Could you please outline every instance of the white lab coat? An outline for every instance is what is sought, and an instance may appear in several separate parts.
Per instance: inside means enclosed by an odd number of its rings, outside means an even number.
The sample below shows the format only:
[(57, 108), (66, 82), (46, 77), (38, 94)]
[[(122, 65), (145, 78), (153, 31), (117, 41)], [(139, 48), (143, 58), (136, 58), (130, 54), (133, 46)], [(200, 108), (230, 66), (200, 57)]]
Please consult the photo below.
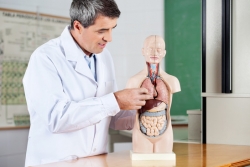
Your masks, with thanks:
[[(25, 166), (29, 166), (72, 159), (79, 157), (83, 157), (105, 153), (108, 140), (108, 134), (109, 124), (112, 128), (121, 129), (133, 129), (134, 117), (135, 112), (129, 111), (121, 111), (118, 105), (113, 93), (117, 89), (113, 63), (111, 56), (107, 49), (104, 49), (102, 53), (96, 55), (96, 65), (97, 83), (95, 80), (84, 58), (84, 53), (73, 39), (69, 31), (68, 27), (66, 27), (59, 38), (54, 39), (39, 47), (31, 56), (23, 81), (28, 108), (30, 115), (31, 124), (30, 129), (26, 157), (26, 162)], [(124, 121), (116, 121), (120, 119)]]

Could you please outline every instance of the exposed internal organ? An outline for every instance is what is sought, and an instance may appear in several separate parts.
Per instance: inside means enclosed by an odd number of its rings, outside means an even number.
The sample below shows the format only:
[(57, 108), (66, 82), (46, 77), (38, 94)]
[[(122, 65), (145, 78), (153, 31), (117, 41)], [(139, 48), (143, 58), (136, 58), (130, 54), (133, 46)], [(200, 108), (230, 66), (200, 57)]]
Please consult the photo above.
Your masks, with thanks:
[(141, 121), (143, 125), (146, 129), (146, 134), (149, 136), (156, 136), (160, 135), (160, 132), (158, 131), (162, 130), (165, 124), (166, 120), (166, 116), (164, 114), (163, 116), (153, 117), (143, 116), (141, 117)]
[(140, 118), (139, 116), (140, 129), (142, 133), (150, 137), (155, 137), (161, 135), (166, 130), (167, 124), (166, 112), (166, 108), (165, 108), (161, 111), (154, 111), (150, 110), (157, 107), (162, 103), (166, 103), (166, 107), (169, 101), (169, 91), (167, 86), (158, 74), (159, 70), (159, 64), (151, 64), (147, 63), (148, 71), (148, 75), (146, 79), (142, 82), (141, 87), (146, 88), (148, 91), (152, 99), (148, 100), (146, 100), (146, 103), (139, 111)]
[(162, 101), (155, 99), (149, 99), (151, 100), (147, 100), (145, 105), (141, 107), (143, 108), (140, 109), (140, 113), (142, 113), (155, 107), (159, 106), (162, 102)]
[(165, 131), (167, 126), (166, 111), (164, 110), (156, 112), (149, 112), (147, 111), (140, 115), (139, 119), (140, 129), (142, 133), (150, 137), (155, 137), (161, 135)]
[(140, 113), (142, 113), (153, 108), (158, 106), (163, 102), (166, 104), (168, 104), (169, 98), (168, 91), (167, 87), (162, 79), (158, 75), (158, 65), (160, 64), (151, 64), (147, 63), (148, 67), (148, 77), (142, 82), (141, 87), (146, 88), (151, 96), (152, 99), (146, 101), (146, 104), (140, 109)]

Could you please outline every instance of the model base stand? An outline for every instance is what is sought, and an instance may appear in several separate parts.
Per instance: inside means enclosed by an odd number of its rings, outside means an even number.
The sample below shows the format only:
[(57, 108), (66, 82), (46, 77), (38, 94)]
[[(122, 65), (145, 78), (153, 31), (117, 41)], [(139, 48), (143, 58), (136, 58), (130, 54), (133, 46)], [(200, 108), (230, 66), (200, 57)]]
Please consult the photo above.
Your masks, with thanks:
[(131, 149), (130, 151), (130, 155), (132, 162), (132, 166), (139, 166), (150, 165), (150, 163), (154, 164), (153, 160), (154, 162), (156, 159), (158, 164), (160, 160), (161, 161), (163, 165), (174, 166), (176, 165), (176, 154), (172, 152), (173, 153), (148, 153), (150, 154), (144, 153), (134, 153)]

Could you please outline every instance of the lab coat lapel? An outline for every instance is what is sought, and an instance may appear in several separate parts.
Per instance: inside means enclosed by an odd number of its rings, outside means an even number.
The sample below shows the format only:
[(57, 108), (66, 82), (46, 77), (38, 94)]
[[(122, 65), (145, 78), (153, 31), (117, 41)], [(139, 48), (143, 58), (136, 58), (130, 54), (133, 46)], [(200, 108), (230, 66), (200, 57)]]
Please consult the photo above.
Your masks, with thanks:
[(84, 55), (79, 55), (76, 62), (75, 70), (79, 73), (87, 77), (92, 80), (92, 81), (96, 83), (96, 82), (92, 73), (88, 65), (87, 64), (86, 60), (84, 59)]
[(79, 51), (77, 50), (79, 50), (79, 46), (78, 45), (74, 40), (70, 33), (69, 27), (67, 26), (66, 26), (60, 37), (62, 48), (64, 52), (65, 56), (68, 61), (72, 61), (76, 62), (77, 60), (78, 55)]
[(104, 69), (105, 64), (103, 63), (102, 59), (104, 55), (101, 55), (101, 52), (100, 54), (96, 54), (96, 68), (97, 76), (98, 88), (96, 93), (96, 97), (103, 96), (105, 91), (105, 75), (106, 75), (104, 70), (105, 68)]
[(97, 78), (97, 82), (100, 83), (104, 82), (104, 77), (105, 77), (104, 73), (104, 69), (103, 71), (104, 68), (104, 64), (102, 60), (102, 56), (104, 56), (100, 54), (102, 53), (98, 54), (96, 54), (96, 70)]
[(64, 30), (61, 35), (61, 41), (65, 54), (65, 56), (68, 61), (72, 61), (76, 62), (75, 70), (79, 73), (87, 77), (97, 84), (91, 71), (87, 64), (86, 60), (84, 58), (84, 53), (77, 43), (75, 41), (70, 33), (69, 27), (67, 26)]

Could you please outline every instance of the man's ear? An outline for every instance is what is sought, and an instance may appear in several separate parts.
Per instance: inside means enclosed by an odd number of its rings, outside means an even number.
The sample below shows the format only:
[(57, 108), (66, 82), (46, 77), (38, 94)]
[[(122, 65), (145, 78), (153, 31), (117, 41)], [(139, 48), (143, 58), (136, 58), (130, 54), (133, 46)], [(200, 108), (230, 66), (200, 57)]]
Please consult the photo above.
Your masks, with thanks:
[(82, 28), (82, 26), (80, 22), (75, 20), (73, 24), (74, 28), (74, 30), (75, 30), (79, 33), (81, 34), (83, 26)]

